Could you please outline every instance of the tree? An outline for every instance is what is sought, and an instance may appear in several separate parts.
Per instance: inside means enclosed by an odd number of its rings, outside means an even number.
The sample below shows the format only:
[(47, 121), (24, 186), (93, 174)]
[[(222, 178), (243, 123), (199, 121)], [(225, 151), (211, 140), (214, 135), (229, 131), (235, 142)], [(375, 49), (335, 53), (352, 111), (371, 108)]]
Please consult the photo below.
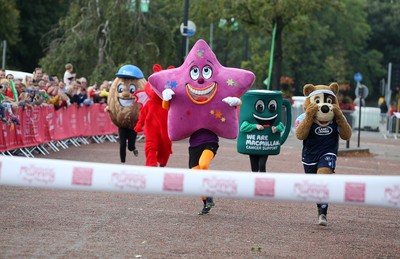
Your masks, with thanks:
[(4, 19), (4, 15), (16, 17), (15, 14), (4, 11), (1, 7), (2, 13), (2, 21), (5, 20), (8, 26), (17, 26), (18, 30), (13, 29), (13, 36), (18, 38), (18, 44), (14, 44), (10, 46), (8, 58), (8, 65), (14, 69), (31, 72), (38, 64), (38, 60), (44, 55), (42, 41), (44, 36), (54, 25), (58, 23), (59, 18), (66, 12), (69, 1), (64, 0), (50, 1), (32, 0), (28, 1), (20, 0), (12, 0), (11, 2), (15, 3), (19, 14), (19, 20), (14, 22), (8, 18)]
[(158, 8), (153, 3), (149, 13), (141, 13), (137, 4), (136, 9), (132, 9), (132, 5), (127, 5), (128, 1), (86, 0), (82, 0), (71, 3), (68, 15), (60, 21), (60, 26), (50, 32), (49, 36), (52, 40), (49, 45), (46, 56), (40, 62), (46, 71), (58, 74), (65, 72), (63, 67), (65, 63), (73, 63), (78, 75), (86, 76), (93, 82), (99, 82), (105, 79), (112, 79), (120, 66), (128, 63), (136, 65), (142, 69), (145, 75), (150, 75), (153, 63), (171, 64), (171, 60), (175, 60), (174, 51), (170, 46), (174, 45), (171, 29), (163, 15), (158, 14)]
[(383, 64), (386, 68), (389, 62), (400, 63), (400, 37), (398, 28), (400, 28), (400, 1), (376, 0), (367, 0), (367, 12), (368, 16), (367, 18), (372, 30), (371, 37), (367, 41), (368, 45), (368, 49), (376, 49), (383, 53)]
[[(219, 17), (224, 16), (230, 18), (232, 17), (238, 20), (247, 30), (251, 39), (256, 39), (271, 40), (272, 30), (276, 23), (276, 32), (274, 56), (274, 60), (272, 70), (271, 89), (279, 89), (279, 81), (282, 74), (283, 50), (284, 43), (283, 41), (284, 29), (292, 23), (296, 21), (299, 17), (314, 13), (320, 10), (324, 7), (334, 5), (333, 1), (326, 0), (306, 1), (308, 0), (290, 1), (273, 1), (255, 0), (251, 1), (239, 0), (235, 1), (225, 0), (220, 0), (217, 4), (213, 5), (208, 17)], [(269, 49), (260, 54), (263, 58)], [(258, 77), (257, 82), (259, 83), (263, 81)]]
[[(371, 30), (366, 18), (367, 18), (365, 1), (356, 0), (344, 0), (337, 3), (339, 5), (324, 8), (323, 12), (312, 14), (297, 21), (297, 25), (288, 27), (289, 33), (286, 34), (285, 41), (287, 42), (285, 51), (288, 55), (286, 56), (284, 69), (292, 73), (296, 80), (297, 93), (301, 94), (302, 86), (307, 83), (322, 84), (327, 84), (333, 81), (341, 83), (351, 83), (352, 87), (352, 93), (354, 93), (355, 85), (353, 78), (354, 73), (360, 72), (364, 75), (363, 84), (369, 86), (372, 97), (375, 83), (385, 71), (381, 65), (382, 55), (379, 51), (367, 48), (367, 41), (371, 34)], [(300, 30), (299, 27), (307, 27), (307, 31)]]
[(19, 35), (19, 12), (16, 7), (16, 0), (0, 0), (1, 19), (0, 20), (0, 44), (6, 41), (7, 46), (11, 48), (17, 44), (20, 40)]

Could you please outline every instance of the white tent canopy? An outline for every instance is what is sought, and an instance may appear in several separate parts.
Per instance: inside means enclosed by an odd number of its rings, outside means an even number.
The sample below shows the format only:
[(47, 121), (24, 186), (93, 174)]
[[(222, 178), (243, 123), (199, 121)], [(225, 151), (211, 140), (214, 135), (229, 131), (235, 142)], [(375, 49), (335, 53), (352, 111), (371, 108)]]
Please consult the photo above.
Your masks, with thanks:
[(31, 73), (19, 71), (10, 70), (6, 70), (6, 75), (11, 74), (15, 77), (13, 78), (16, 79), (24, 80), (26, 76), (27, 76), (33, 77), (33, 74)]

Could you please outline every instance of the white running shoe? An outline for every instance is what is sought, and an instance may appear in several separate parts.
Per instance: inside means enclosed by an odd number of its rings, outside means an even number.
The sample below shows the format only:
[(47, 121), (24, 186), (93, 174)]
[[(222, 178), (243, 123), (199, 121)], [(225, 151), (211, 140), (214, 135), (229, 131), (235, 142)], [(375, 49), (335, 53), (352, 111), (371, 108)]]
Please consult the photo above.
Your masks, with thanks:
[(319, 225), (323, 226), (327, 226), (327, 218), (325, 214), (321, 214), (318, 219), (319, 221)]

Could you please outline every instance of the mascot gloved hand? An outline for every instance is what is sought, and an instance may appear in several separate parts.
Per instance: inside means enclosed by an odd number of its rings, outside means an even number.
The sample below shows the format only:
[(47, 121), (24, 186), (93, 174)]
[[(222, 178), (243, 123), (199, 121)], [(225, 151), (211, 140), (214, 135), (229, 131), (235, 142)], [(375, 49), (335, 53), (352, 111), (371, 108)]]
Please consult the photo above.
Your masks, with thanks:
[[(333, 83), (328, 86), (324, 85), (316, 85), (308, 84), (303, 87), (303, 92), (306, 97), (304, 104), (305, 113), (301, 114), (296, 120), (296, 136), (299, 140), (303, 140), (302, 159), (303, 166), (306, 174), (333, 174), (335, 169), (339, 143), (339, 137), (345, 140), (350, 140), (352, 133), (351, 128), (339, 107), (337, 96), (339, 87), (337, 83)], [(328, 203), (317, 203), (319, 224), (325, 226), (327, 225), (327, 219)]]
[(118, 131), (120, 144), (120, 157), (121, 163), (125, 163), (126, 159), (126, 148), (136, 156), (138, 156), (138, 152), (136, 148), (136, 140), (137, 134), (133, 129), (137, 122), (139, 114), (140, 104), (135, 101), (134, 93), (139, 90), (143, 90), (144, 86), (147, 82), (141, 70), (136, 66), (128, 64), (121, 67), (116, 74), (116, 77), (111, 85), (107, 101), (107, 106), (104, 110), (108, 112), (113, 123), (118, 127)]

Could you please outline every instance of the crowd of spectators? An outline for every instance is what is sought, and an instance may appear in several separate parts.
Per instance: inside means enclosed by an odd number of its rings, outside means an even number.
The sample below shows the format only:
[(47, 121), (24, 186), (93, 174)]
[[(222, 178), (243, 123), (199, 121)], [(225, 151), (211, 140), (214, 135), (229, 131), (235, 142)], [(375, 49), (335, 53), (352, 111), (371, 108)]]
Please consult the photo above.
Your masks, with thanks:
[(7, 123), (14, 123), (19, 126), (19, 121), (16, 115), (20, 106), (23, 109), (28, 109), (37, 106), (54, 106), (55, 110), (72, 105), (77, 105), (78, 107), (89, 106), (95, 103), (106, 103), (111, 82), (105, 79), (99, 87), (97, 82), (89, 86), (86, 77), (81, 77), (77, 78), (76, 73), (73, 73), (73, 64), (65, 64), (65, 72), (61, 80), (57, 75), (50, 75), (42, 70), (42, 68), (37, 68), (33, 71), (32, 76), (27, 76), (24, 78), (14, 78), (13, 74), (6, 74), (5, 70), (0, 69), (0, 121)]

